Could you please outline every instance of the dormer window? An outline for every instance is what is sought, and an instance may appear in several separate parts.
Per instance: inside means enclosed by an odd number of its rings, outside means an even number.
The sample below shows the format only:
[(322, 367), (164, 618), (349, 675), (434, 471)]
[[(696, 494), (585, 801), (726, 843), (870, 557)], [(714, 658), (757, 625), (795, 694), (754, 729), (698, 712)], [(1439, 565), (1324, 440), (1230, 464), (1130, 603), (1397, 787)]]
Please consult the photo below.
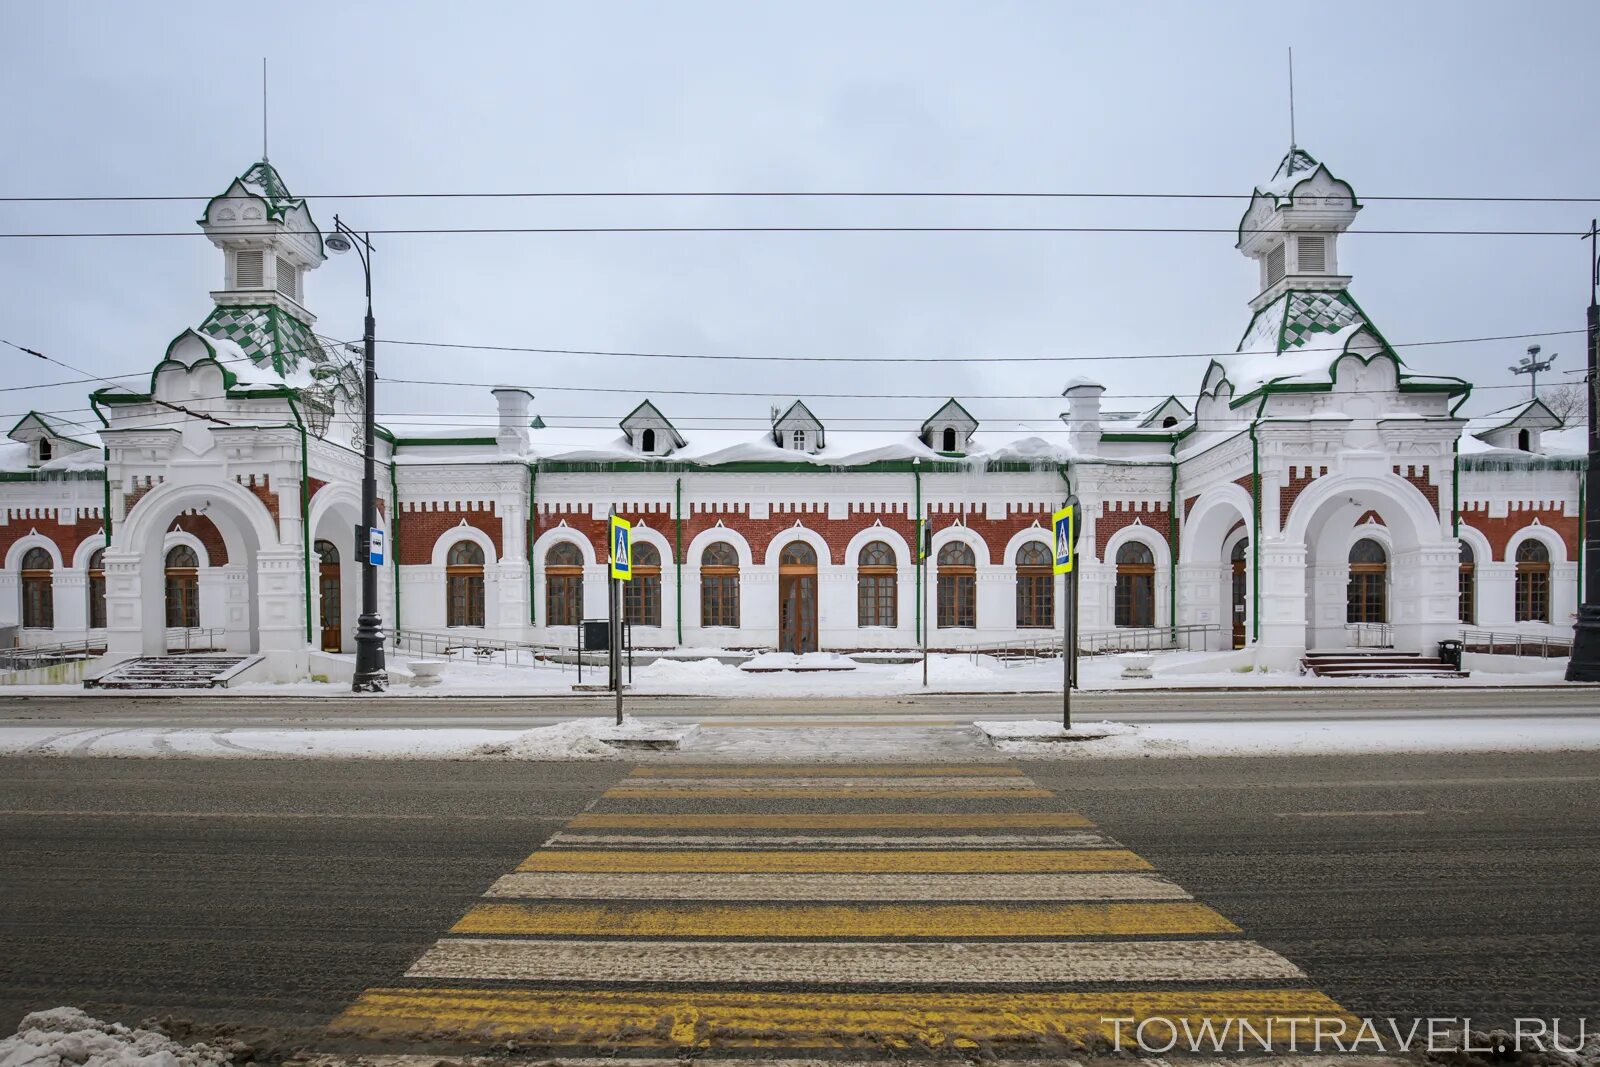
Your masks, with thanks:
[(796, 430), (792, 431), (791, 438), (791, 446), (793, 450), (805, 451), (807, 447), (807, 436), (805, 430)]
[(1286, 273), (1285, 262), (1285, 246), (1280, 242), (1270, 250), (1266, 258), (1267, 287), (1270, 287), (1283, 279)]
[(654, 453), (656, 450), (656, 431), (652, 428), (648, 428), (642, 431), (640, 442), (640, 446), (641, 450), (647, 453)]
[(1177, 425), (1178, 420), (1176, 416), (1171, 416), (1169, 415), (1162, 420), (1162, 428), (1171, 428)]
[(234, 289), (255, 289), (264, 287), (264, 252), (259, 250), (241, 250), (234, 253), (235, 276), (234, 281)]
[(1297, 240), (1297, 264), (1299, 273), (1322, 273), (1327, 270), (1326, 259), (1326, 237), (1322, 235), (1300, 235)]
[(942, 444), (941, 451), (948, 453), (952, 453), (957, 451), (957, 436), (955, 428), (951, 427), (946, 427), (942, 433)]
[(49, 462), (53, 454), (53, 450), (49, 439), (41, 437), (37, 444), (37, 461), (41, 464)]

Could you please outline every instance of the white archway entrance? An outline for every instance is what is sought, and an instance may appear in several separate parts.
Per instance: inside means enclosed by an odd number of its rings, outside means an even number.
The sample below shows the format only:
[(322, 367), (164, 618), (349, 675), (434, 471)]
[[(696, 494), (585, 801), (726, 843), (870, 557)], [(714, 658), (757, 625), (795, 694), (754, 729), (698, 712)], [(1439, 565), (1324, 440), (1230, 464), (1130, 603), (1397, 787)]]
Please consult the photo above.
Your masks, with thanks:
[[(303, 565), (296, 549), (279, 544), (276, 521), (259, 498), (234, 482), (188, 485), (167, 482), (152, 489), (139, 499), (124, 521), (116, 526), (105, 554), (108, 653), (121, 656), (162, 655), (168, 651), (167, 608), (164, 583), (169, 528), (173, 520), (188, 511), (205, 516), (214, 524), (226, 547), (228, 562), (222, 569), (221, 618), (200, 618), (201, 628), (222, 630), (222, 645), (232, 652), (277, 652), (304, 661)], [(280, 668), (295, 673), (297, 665), (285, 662)]]
[[(1211, 488), (1196, 501), (1182, 527), (1182, 549), (1177, 570), (1179, 586), (1179, 623), (1189, 625), (1209, 624), (1218, 627), (1208, 638), (1208, 648), (1219, 649), (1243, 648), (1254, 640), (1256, 575), (1250, 537), (1251, 500), (1247, 492), (1237, 484), (1229, 483)], [(1242, 560), (1233, 558), (1242, 550)]]

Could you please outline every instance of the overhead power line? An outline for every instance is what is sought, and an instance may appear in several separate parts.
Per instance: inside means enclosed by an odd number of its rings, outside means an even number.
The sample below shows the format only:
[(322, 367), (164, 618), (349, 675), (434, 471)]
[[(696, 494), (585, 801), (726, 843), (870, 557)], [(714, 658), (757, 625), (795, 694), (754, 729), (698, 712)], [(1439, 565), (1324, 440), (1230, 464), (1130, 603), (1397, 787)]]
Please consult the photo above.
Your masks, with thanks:
[[(591, 234), (910, 234), (1144, 234), (1243, 235), (1267, 230), (1244, 230), (1233, 227), (946, 225), (942, 226), (838, 225), (784, 226), (732, 225), (728, 226), (580, 226), (558, 227), (422, 227), (363, 230), (369, 235), (393, 236), (416, 235), (568, 235)], [(1350, 232), (1357, 235), (1582, 237), (1582, 230), (1425, 229), (1364, 229)], [(175, 231), (73, 231), (0, 233), (0, 238), (12, 239), (147, 238), (203, 238), (207, 235), (198, 230)], [(274, 236), (278, 232), (270, 229), (230, 230), (230, 236)]]
[[(1098, 191), (942, 191), (938, 190), (874, 191), (870, 190), (660, 191), (593, 190), (585, 191), (480, 191), (321, 193), (302, 195), (305, 200), (433, 200), (478, 199), (870, 199), (1089, 200), (1103, 199), (1156, 200), (1250, 201), (1252, 193), (1229, 193)], [(1572, 204), (1600, 203), (1600, 197), (1583, 196), (1477, 195), (1362, 195), (1359, 200), (1373, 202), (1503, 203)], [(214, 195), (0, 195), (0, 203), (33, 203), (208, 202)]]
[[(198, 412), (182, 405), (152, 398), (151, 403), (189, 416), (193, 418), (221, 425), (229, 425), (226, 421), (208, 413)], [(90, 373), (39, 351), (0, 338), (0, 344), (6, 345), (26, 354), (62, 367), (79, 374)], [(114, 387), (116, 383), (106, 378), (92, 377), (92, 380), (97, 380)]]

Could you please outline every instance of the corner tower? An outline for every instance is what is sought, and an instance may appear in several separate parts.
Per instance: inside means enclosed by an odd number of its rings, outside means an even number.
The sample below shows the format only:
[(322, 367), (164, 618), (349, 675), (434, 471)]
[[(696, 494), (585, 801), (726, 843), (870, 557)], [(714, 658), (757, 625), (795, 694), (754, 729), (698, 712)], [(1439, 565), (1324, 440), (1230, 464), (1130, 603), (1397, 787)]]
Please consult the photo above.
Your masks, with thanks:
[(257, 162), (208, 203), (198, 223), (212, 243), (225, 254), (222, 286), (210, 293), (216, 306), (200, 328), (202, 333), (236, 342), (253, 362), (283, 375), (303, 362), (320, 363), (328, 358), (311, 330), (316, 318), (304, 306), (304, 276), (325, 261), (322, 237), (303, 199), (294, 197), (268, 161)]

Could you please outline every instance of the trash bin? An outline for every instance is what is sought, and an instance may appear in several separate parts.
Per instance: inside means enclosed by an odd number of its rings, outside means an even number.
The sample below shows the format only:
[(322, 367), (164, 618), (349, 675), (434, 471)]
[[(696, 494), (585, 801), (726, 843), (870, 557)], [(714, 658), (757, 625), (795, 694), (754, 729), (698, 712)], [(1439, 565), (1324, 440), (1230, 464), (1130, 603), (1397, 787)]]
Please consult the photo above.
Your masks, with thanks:
[(1462, 665), (1463, 651), (1463, 641), (1450, 639), (1439, 641), (1439, 659), (1456, 670), (1460, 670)]

